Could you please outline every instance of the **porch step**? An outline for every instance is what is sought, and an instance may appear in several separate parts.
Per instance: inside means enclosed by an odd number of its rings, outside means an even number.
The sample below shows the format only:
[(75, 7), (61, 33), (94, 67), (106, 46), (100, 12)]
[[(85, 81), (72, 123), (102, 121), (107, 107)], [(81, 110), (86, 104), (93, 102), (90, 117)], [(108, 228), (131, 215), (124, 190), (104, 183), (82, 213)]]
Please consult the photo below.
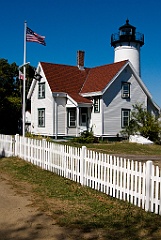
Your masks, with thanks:
[(71, 140), (76, 137), (74, 136), (67, 136), (62, 138), (65, 140)]

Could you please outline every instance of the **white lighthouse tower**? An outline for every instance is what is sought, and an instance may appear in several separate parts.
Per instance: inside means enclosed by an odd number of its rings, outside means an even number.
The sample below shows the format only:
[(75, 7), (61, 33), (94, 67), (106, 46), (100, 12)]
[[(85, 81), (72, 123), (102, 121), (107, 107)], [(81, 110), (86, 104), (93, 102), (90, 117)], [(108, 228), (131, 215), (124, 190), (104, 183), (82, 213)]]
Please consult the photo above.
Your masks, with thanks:
[(129, 24), (129, 20), (127, 19), (125, 24), (119, 28), (119, 33), (112, 34), (111, 37), (111, 46), (115, 47), (114, 48), (114, 62), (118, 62), (124, 60), (128, 60), (131, 62), (139, 76), (141, 75), (140, 68), (140, 47), (144, 45), (144, 35), (140, 33), (136, 32), (136, 28), (133, 26)]

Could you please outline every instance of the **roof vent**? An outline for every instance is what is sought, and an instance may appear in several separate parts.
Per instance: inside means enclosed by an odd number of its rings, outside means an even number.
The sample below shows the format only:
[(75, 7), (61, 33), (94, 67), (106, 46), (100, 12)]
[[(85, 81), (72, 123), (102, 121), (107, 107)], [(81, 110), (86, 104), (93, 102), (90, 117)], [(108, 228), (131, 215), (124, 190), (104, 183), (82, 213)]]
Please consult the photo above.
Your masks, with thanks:
[(77, 65), (80, 70), (84, 70), (84, 58), (85, 52), (80, 50), (78, 50), (77, 53)]

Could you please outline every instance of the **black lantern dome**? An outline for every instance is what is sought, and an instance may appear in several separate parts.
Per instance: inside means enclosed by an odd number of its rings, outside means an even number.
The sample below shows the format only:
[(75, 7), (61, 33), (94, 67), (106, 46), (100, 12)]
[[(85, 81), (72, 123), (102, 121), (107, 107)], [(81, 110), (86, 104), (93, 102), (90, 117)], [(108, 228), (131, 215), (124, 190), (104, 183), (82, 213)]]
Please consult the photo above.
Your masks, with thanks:
[(119, 33), (112, 34), (111, 37), (111, 46), (115, 47), (117, 43), (128, 42), (135, 42), (140, 44), (140, 46), (144, 45), (144, 35), (140, 33), (136, 32), (136, 27), (133, 26), (129, 24), (129, 20), (127, 19), (125, 24), (119, 28)]

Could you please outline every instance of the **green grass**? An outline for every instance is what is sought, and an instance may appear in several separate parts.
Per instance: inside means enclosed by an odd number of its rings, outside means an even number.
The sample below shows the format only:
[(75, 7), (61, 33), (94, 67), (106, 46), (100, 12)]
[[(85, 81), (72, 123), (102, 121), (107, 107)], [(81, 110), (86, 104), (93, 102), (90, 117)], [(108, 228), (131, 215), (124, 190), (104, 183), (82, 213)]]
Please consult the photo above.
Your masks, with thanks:
[[(88, 149), (98, 150), (110, 154), (125, 154), (150, 155), (161, 155), (161, 145), (152, 144), (150, 145), (145, 145), (134, 143), (130, 143), (127, 141), (124, 141), (120, 142), (105, 142), (94, 144), (84, 144), (86, 145)], [(66, 144), (73, 146), (82, 146), (82, 144), (81, 144), (69, 142), (67, 143)]]
[(82, 187), (81, 185), (52, 173), (41, 169), (17, 158), (0, 158), (0, 174), (7, 174), (11, 179), (17, 189), (23, 186), (23, 184), (30, 186), (30, 194), (34, 195), (33, 205), (35, 205), (43, 211), (48, 212), (61, 226), (65, 226), (71, 228), (71, 234), (74, 234), (74, 230), (77, 229), (82, 232), (76, 239), (85, 239), (83, 233), (95, 234), (92, 238), (87, 239), (134, 240), (157, 240), (161, 239), (161, 216), (146, 212), (140, 208), (134, 206), (129, 203), (110, 197), (104, 194), (86, 187)]

